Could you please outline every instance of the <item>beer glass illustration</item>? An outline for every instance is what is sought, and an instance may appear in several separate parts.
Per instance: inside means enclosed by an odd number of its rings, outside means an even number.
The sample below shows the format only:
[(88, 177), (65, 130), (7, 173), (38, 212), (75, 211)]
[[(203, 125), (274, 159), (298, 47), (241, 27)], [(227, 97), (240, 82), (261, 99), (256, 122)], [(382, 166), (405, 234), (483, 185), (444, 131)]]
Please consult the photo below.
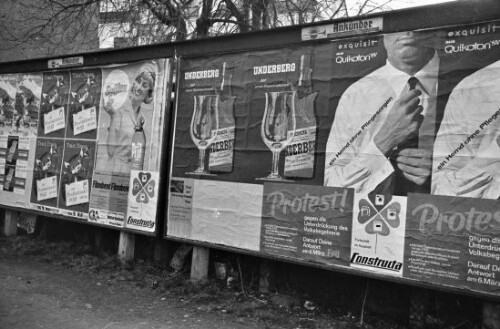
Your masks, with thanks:
[(211, 145), (215, 138), (216, 138), (219, 124), (218, 111), (218, 95), (194, 95), (194, 110), (190, 127), (190, 134), (193, 141), (199, 150), (199, 161), (198, 168), (193, 172), (189, 172), (186, 174), (201, 175), (212, 175), (205, 168), (206, 149)]
[(275, 92), (265, 92), (266, 101), (265, 110), (263, 117), (261, 128), (261, 136), (265, 144), (272, 151), (272, 168), (271, 173), (266, 177), (256, 179), (261, 180), (284, 181), (288, 180), (283, 178), (278, 174), (280, 152), (290, 143), (294, 136), (296, 127), (295, 106), (295, 91), (279, 91)]

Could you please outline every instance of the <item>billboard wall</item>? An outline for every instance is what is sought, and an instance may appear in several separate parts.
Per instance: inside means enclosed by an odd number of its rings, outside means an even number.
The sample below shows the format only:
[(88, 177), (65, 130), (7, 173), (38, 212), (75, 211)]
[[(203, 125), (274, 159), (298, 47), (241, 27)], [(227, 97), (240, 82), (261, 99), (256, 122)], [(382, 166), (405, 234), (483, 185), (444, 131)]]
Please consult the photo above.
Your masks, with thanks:
[(166, 236), (226, 246), (291, 259), (384, 276), (423, 281), (497, 296), (500, 291), (500, 216), (498, 212), (500, 189), (500, 89), (500, 34), (499, 21), (482, 24), (384, 34), (371, 34), (326, 42), (308, 43), (275, 49), (181, 59), (180, 66), (170, 175), (168, 217)]
[(170, 75), (171, 60), (167, 59), (155, 59), (128, 64), (70, 70), (51, 71), (34, 74), (12, 74), (0, 76), (0, 92), (2, 97), (0, 123), (0, 161), (1, 203), (8, 206), (26, 208), (75, 218), (100, 224), (147, 232), (155, 232), (160, 165), (170, 86), (167, 82)]

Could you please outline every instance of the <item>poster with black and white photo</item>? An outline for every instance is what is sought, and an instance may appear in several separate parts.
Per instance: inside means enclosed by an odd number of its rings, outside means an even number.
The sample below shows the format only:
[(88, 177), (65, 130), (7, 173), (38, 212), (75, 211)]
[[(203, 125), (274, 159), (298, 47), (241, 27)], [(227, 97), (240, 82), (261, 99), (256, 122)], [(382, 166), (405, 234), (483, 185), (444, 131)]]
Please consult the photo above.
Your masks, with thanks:
[(33, 170), (35, 155), (34, 151), (38, 126), (39, 113), (41, 94), (42, 74), (23, 74), (0, 75), (0, 187), (0, 194), (1, 204), (11, 206), (25, 208), (29, 207)]
[[(343, 268), (350, 271), (385, 277), (419, 280), (424, 277), (408, 269), (418, 266), (415, 255), (421, 253), (409, 239), (424, 241), (426, 246), (456, 250), (467, 247), (470, 241), (433, 235), (421, 236), (415, 231), (417, 216), (414, 212), (427, 202), (425, 196), (437, 195), (441, 203), (458, 203), (462, 200), (491, 199), (478, 203), (474, 211), (489, 212), (500, 196), (500, 97), (500, 35), (499, 22), (487, 22), (472, 25), (391, 33), (354, 33), (348, 38), (268, 49), (181, 59), (177, 104), (174, 122), (168, 216), (166, 236), (218, 244)], [(208, 167), (210, 154), (222, 146), (215, 143), (220, 134), (217, 129), (219, 108), (217, 86), (226, 81), (222, 63), (231, 63), (230, 81), (234, 105), (235, 130), (232, 171), (219, 172)], [(335, 217), (342, 207), (326, 211), (333, 219), (322, 213), (324, 198), (333, 193), (329, 188), (353, 192), (347, 217)], [(491, 285), (484, 287), (462, 277), (452, 285), (488, 294), (496, 292), (494, 277), (488, 277)], [(488, 269), (489, 276), (494, 276), (493, 265), (478, 261), (473, 253), (467, 256), (474, 265), (467, 266), (476, 276)], [(335, 227), (344, 229), (334, 242), (319, 233), (321, 226), (329, 235)], [(495, 247), (495, 234), (487, 239), (471, 243)], [(208, 91), (216, 101), (207, 102), (194, 95)], [(450, 224), (450, 218), (437, 214), (436, 221)], [(443, 279), (435, 284), (446, 285), (451, 283)], [(452, 225), (462, 225), (461, 216)], [(318, 227), (317, 234), (311, 232), (310, 227)], [(490, 223), (496, 228), (493, 214)]]
[[(165, 118), (170, 87), (167, 83), (170, 73), (169, 67), (171, 63), (166, 59), (155, 59), (139, 62), (102, 68), (102, 85), (98, 107), (97, 147), (95, 152), (95, 166), (91, 181), (90, 204), (90, 220), (97, 223), (117, 227), (124, 227), (128, 207), (129, 193), (133, 187), (135, 177), (130, 174), (135, 170), (159, 173), (162, 156), (162, 138), (165, 128)], [(156, 214), (156, 203), (149, 203), (144, 207), (150, 207), (149, 215)], [(151, 227), (136, 226), (137, 230), (151, 231)], [(154, 217), (149, 220), (157, 221)]]

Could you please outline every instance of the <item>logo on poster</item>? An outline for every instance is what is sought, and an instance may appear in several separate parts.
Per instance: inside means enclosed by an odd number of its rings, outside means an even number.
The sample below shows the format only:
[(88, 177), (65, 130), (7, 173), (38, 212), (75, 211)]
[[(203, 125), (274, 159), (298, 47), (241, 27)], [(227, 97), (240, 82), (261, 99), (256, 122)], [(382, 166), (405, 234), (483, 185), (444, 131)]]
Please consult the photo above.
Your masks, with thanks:
[(185, 80), (205, 79), (210, 78), (218, 78), (219, 76), (219, 69), (216, 69), (212, 70), (206, 70), (189, 72), (185, 72), (184, 77), (185, 75)]
[(271, 65), (257, 66), (253, 67), (253, 74), (256, 75), (271, 74), (282, 73), (291, 72), (295, 72), (296, 68), (296, 67), (295, 63), (286, 63), (282, 64), (277, 64)]
[(113, 108), (114, 110), (118, 110), (126, 102), (130, 85), (128, 76), (125, 72), (121, 70), (115, 69), (110, 72), (105, 81), (103, 89), (104, 89), (104, 106)]
[(312, 195), (309, 193), (302, 197), (289, 197), (289, 193), (286, 194), (280, 191), (276, 191), (268, 194), (266, 198), (266, 202), (271, 202), (271, 215), (275, 216), (277, 210), (281, 212), (284, 216), (288, 213), (296, 214), (300, 212), (309, 212), (333, 210), (343, 212), (346, 206), (348, 189), (344, 189), (341, 191), (335, 191), (335, 193), (318, 196)]
[(403, 264), (395, 260), (388, 260), (377, 257), (369, 257), (363, 256), (358, 253), (354, 253), (351, 258), (351, 263), (378, 268), (399, 272), (401, 269)]
[(134, 218), (131, 216), (129, 216), (127, 220), (127, 224), (128, 224), (145, 227), (149, 228), (153, 228), (155, 224), (155, 222), (153, 221), (141, 219)]
[(336, 63), (340, 64), (349, 63), (354, 63), (361, 62), (370, 61), (377, 56), (377, 53), (370, 53), (372, 54), (363, 55), (359, 54), (354, 56), (353, 55), (349, 55), (345, 56), (339, 55), (336, 58)]
[(495, 32), (499, 26), (496, 25), (496, 23), (492, 23), (485, 26), (478, 26), (474, 28), (465, 29), (452, 31), (448, 32), (448, 37), (466, 37), (474, 35), (486, 34)]
[[(398, 202), (391, 202), (392, 198), (388, 196), (378, 194), (374, 196), (373, 205), (369, 199), (360, 199), (359, 204), (358, 222), (365, 225), (365, 232), (369, 234), (376, 234), (384, 236), (388, 236), (390, 233), (390, 227), (395, 228), (399, 227), (400, 223), (401, 204)], [(377, 207), (382, 208), (382, 210), (377, 210)]]
[(473, 44), (461, 44), (457, 45), (449, 44), (445, 46), (445, 52), (449, 54), (454, 53), (478, 51), (490, 50), (492, 46), (492, 42), (484, 43), (479, 43), (477, 42)]
[(445, 234), (452, 233), (456, 233), (464, 231), (472, 233), (477, 232), (488, 232), (492, 230), (500, 231), (500, 211), (493, 212), (485, 211), (478, 211), (475, 207), (471, 207), (469, 211), (463, 212), (454, 212), (448, 211), (441, 213), (438, 207), (431, 203), (426, 203), (416, 207), (411, 214), (419, 219), (419, 231), (425, 234), (440, 233)]

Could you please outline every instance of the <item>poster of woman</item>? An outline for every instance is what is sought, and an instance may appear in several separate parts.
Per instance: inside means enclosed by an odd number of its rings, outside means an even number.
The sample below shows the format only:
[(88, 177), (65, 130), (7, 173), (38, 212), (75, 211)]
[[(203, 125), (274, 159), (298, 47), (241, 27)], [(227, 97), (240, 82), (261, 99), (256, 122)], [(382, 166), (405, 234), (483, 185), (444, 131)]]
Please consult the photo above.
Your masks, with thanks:
[(93, 219), (103, 224), (121, 226), (127, 209), (127, 198), (129, 189), (131, 170), (136, 169), (147, 171), (159, 171), (161, 155), (161, 140), (164, 127), (165, 106), (164, 97), (166, 91), (165, 70), (167, 59), (158, 59), (123, 65), (106, 67), (102, 69), (102, 82), (97, 133), (97, 140), (96, 163), (91, 185), (90, 207), (94, 215)]

